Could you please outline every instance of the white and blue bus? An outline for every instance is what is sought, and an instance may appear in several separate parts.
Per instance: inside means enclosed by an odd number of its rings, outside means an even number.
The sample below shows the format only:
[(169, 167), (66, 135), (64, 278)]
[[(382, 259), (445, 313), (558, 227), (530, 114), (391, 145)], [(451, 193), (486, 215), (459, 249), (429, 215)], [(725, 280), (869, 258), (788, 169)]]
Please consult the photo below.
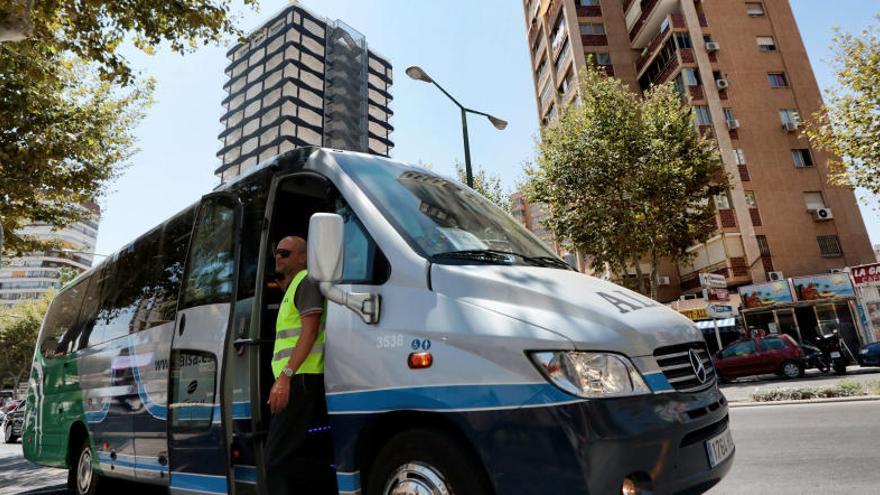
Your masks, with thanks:
[(280, 155), (221, 188), (137, 239), (63, 289), (50, 306), (39, 337), (29, 381), (23, 443), (28, 460), (69, 469), (71, 487), (81, 495), (93, 493), (104, 476), (168, 486), (172, 493), (266, 493), (263, 447), (270, 417), (266, 400), (274, 378), (270, 368), (276, 317), (281, 297), (273, 271), (273, 246), (285, 235), (307, 236), (310, 274), (328, 298), (325, 356), (328, 423), (312, 425), (309, 434), (332, 441), (339, 494), (431, 494), (664, 493), (705, 491), (724, 477), (734, 460), (727, 410), (701, 332), (685, 317), (638, 294), (574, 271), (511, 217), (459, 183), (398, 162), (364, 154), (307, 148)]

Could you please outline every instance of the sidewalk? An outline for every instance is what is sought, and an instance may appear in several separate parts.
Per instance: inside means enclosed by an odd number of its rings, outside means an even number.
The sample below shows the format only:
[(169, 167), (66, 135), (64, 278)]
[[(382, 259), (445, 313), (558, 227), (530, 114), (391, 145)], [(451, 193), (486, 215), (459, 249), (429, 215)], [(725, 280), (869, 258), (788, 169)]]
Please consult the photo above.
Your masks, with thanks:
[(824, 374), (815, 369), (807, 370), (805, 377), (797, 379), (785, 379), (775, 375), (764, 375), (740, 379), (729, 384), (720, 385), (720, 388), (729, 402), (743, 402), (750, 401), (752, 393), (759, 390), (787, 388), (833, 386), (843, 379), (854, 380), (863, 383), (874, 381), (880, 381), (880, 368), (862, 368), (858, 366), (849, 366), (846, 375)]

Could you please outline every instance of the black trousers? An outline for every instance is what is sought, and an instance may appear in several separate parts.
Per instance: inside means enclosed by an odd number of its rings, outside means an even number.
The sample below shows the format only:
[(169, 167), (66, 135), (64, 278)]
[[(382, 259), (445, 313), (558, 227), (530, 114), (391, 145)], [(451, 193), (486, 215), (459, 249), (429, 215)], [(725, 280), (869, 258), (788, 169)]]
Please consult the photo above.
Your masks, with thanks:
[(332, 439), (326, 427), (329, 423), (326, 408), (323, 374), (298, 374), (292, 378), (288, 404), (282, 412), (272, 415), (265, 447), (268, 491), (272, 495), (299, 494), (308, 495), (337, 494), (333, 462)]

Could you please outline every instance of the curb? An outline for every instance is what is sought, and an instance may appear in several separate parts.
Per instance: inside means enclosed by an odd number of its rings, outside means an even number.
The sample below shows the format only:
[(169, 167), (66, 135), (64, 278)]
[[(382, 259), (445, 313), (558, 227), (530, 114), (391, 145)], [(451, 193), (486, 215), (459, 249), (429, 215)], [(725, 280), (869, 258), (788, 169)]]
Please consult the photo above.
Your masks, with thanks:
[(857, 402), (880, 401), (880, 395), (874, 395), (872, 396), (841, 397), (816, 399), (798, 400), (774, 401), (759, 402), (745, 401), (728, 402), (728, 408), (743, 408), (765, 406), (801, 405), (829, 403), (846, 402)]

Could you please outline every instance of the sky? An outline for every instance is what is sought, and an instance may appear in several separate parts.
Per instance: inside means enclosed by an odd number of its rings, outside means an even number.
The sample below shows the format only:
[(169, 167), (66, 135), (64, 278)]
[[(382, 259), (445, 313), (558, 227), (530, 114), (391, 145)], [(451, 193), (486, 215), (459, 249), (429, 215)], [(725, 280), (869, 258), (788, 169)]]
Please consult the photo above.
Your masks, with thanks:
[[(433, 1), (393, 0), (313, 0), (300, 2), (315, 13), (333, 19), (340, 19), (365, 35), (370, 48), (387, 57), (394, 64), (392, 139), (395, 144), (391, 156), (401, 161), (430, 163), (438, 173), (453, 175), (455, 161), (464, 162), (459, 110), (432, 85), (409, 79), (403, 72), (409, 65), (419, 65), (464, 105), (508, 120), (508, 128), (499, 132), (485, 118), (471, 116), (468, 122), (472, 163), (500, 176), (506, 188), (513, 190), (523, 177), (523, 164), (534, 159), (538, 122), (523, 13), (520, 0), (455, 0)], [(183, 56), (161, 48), (152, 57), (130, 48), (124, 52), (135, 68), (157, 79), (156, 100), (135, 132), (141, 151), (132, 158), (131, 164), (101, 203), (103, 212), (95, 253), (108, 255), (193, 202), (220, 184), (213, 172), (220, 163), (216, 156), (222, 106), (226, 46), (208, 46)], [(827, 0), (790, 0), (819, 85), (826, 89), (834, 84), (829, 45), (836, 25), (846, 31), (860, 31), (880, 9), (876, 3), (862, 0), (837, 0), (837, 8), (829, 9)], [(288, 4), (287, 0), (263, 0), (257, 12), (237, 4), (241, 28), (249, 32)], [(871, 209), (880, 208), (875, 197), (873, 203), (862, 203), (862, 213), (873, 245), (880, 243), (880, 212)]]

